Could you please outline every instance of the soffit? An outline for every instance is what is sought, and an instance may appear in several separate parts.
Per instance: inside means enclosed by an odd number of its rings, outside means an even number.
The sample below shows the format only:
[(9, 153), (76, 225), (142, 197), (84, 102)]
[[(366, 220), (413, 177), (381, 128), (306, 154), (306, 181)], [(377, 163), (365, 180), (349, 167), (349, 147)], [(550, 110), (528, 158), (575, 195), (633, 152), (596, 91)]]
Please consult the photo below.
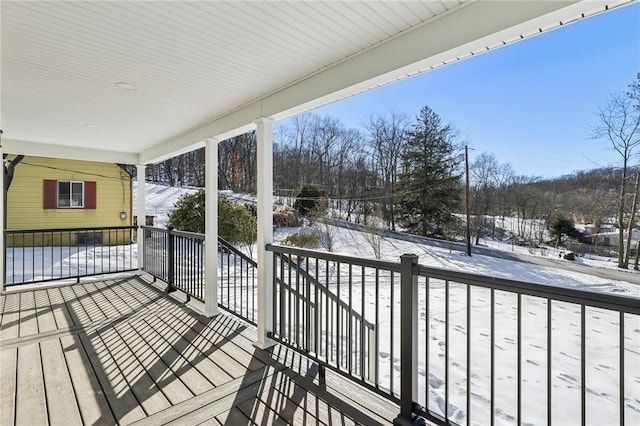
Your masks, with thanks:
[[(29, 153), (55, 151), (61, 156), (95, 157), (107, 161), (123, 159), (148, 161), (191, 148), (205, 137), (226, 137), (244, 130), (259, 116), (284, 117), (467, 56), (504, 43), (528, 35), (516, 24), (531, 21), (569, 6), (566, 16), (601, 10), (613, 2), (520, 2), (523, 6), (516, 9), (507, 2), (449, 1), (224, 1), (202, 2), (155, 1), (97, 1), (55, 2), (3, 1), (1, 5), (2, 41), (2, 124), (7, 149)], [(559, 25), (556, 15), (525, 30), (534, 32)], [(138, 87), (131, 92), (115, 85), (122, 81)]]

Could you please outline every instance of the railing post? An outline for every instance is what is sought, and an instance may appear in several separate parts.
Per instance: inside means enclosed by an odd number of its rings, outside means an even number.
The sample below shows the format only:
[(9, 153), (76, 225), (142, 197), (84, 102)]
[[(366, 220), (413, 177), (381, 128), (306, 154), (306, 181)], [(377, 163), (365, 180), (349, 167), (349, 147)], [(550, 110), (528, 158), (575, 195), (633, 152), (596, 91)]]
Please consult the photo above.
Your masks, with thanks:
[(174, 227), (170, 225), (166, 227), (168, 231), (167, 234), (167, 284), (168, 284), (165, 290), (168, 293), (176, 291), (176, 289), (174, 286), (174, 277), (175, 255), (174, 246), (175, 240), (175, 236), (172, 231), (173, 231)]
[(417, 381), (418, 371), (417, 367), (418, 357), (417, 347), (418, 339), (417, 327), (418, 317), (418, 278), (413, 272), (414, 266), (418, 265), (418, 256), (414, 254), (403, 254), (401, 260), (400, 326), (401, 341), (400, 354), (401, 365), (400, 390), (400, 413), (394, 420), (394, 425), (401, 426), (410, 425), (414, 426), (425, 425), (425, 420), (413, 414), (414, 399), (417, 395)]

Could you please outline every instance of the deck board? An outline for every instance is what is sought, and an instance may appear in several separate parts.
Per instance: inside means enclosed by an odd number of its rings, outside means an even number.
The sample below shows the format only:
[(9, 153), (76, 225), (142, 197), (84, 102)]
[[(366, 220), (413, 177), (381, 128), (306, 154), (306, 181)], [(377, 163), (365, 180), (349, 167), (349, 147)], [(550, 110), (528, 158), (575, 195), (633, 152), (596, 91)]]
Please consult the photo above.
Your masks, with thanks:
[(34, 292), (35, 309), (37, 317), (38, 331), (39, 333), (56, 330), (57, 326), (51, 307), (47, 291), (45, 290), (39, 290)]
[(82, 425), (82, 419), (77, 404), (75, 394), (59, 339), (55, 339), (42, 342), (40, 344), (47, 407), (51, 407), (48, 411), (50, 424), (55, 425)]
[(52, 311), (56, 324), (59, 329), (64, 329), (69, 328), (75, 325), (74, 321), (62, 294), (60, 288), (51, 288), (47, 290), (48, 296)]
[(397, 406), (328, 371), (326, 382), (320, 383), (315, 364), (300, 354), (281, 346), (265, 351), (253, 347), (255, 329), (233, 316), (222, 315), (210, 319), (195, 313), (160, 290), (162, 284), (155, 286), (138, 276), (121, 279), (59, 286), (28, 291), (9, 292), (0, 295), (1, 328), (0, 367), (0, 424), (15, 425), (29, 424), (152, 425), (168, 424), (185, 425), (256, 425), (275, 424), (312, 425), (390, 424), (397, 411)]
[(34, 292), (21, 293), (19, 307), (20, 311), (19, 320), (19, 336), (21, 337), (39, 334), (38, 333), (38, 324), (37, 315), (35, 307), (35, 303)]
[(80, 341), (95, 374), (97, 379), (103, 386), (102, 388), (116, 420), (120, 423), (127, 424), (146, 417), (146, 415), (114, 360), (105, 348), (101, 346), (101, 340), (97, 337), (90, 339), (86, 336), (79, 335)]
[(0, 342), (19, 337), (20, 311), (20, 293), (16, 294), (12, 294), (1, 297), (5, 300), (0, 329)]
[(115, 424), (116, 422), (103, 391), (97, 378), (93, 373), (93, 370), (86, 354), (78, 344), (75, 338), (69, 336), (65, 336), (60, 339), (67, 365), (74, 366), (74, 368), (69, 368), (70, 377), (72, 382), (78, 405), (79, 410), (84, 424)]
[(39, 343), (34, 343), (18, 348), (17, 376), (16, 389), (16, 409), (15, 422), (19, 425), (38, 425), (47, 424), (47, 407), (45, 397), (44, 382), (43, 378)]
[(154, 339), (156, 351), (176, 376), (180, 377), (193, 393), (197, 395), (225, 382), (231, 378), (227, 373), (193, 347), (188, 341), (181, 336), (176, 334), (168, 326), (160, 329), (159, 325), (163, 323), (160, 318), (143, 319), (138, 329), (144, 339)]
[(72, 286), (71, 289), (77, 299), (81, 302), (83, 309), (87, 316), (89, 322), (97, 322), (109, 318), (102, 309), (102, 308), (93, 298), (93, 292), (88, 291), (85, 286)]
[(0, 351), (0, 425), (10, 425), (14, 424), (15, 412), (16, 378), (16, 365), (18, 348), (14, 348)]
[(169, 401), (172, 406), (195, 396), (183, 382), (170, 368), (170, 364), (166, 364), (160, 355), (152, 347), (158, 339), (144, 339), (140, 334), (135, 324), (124, 323), (118, 326), (118, 332), (123, 340), (131, 341), (135, 341), (134, 345), (129, 343), (128, 347), (132, 354), (139, 362), (141, 366), (147, 373), (153, 381), (154, 385), (159, 388)]

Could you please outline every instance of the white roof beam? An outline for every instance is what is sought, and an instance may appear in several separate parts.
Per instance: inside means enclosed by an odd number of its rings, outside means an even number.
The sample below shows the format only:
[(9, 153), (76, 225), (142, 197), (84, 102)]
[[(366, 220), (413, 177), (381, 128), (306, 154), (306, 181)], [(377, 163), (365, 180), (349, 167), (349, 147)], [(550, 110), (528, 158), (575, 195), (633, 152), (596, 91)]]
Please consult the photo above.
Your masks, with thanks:
[(139, 159), (139, 155), (134, 153), (127, 153), (96, 149), (57, 145), (7, 139), (2, 138), (2, 148), (3, 152), (12, 154), (21, 155), (65, 159), (91, 161), (125, 164), (138, 164)]

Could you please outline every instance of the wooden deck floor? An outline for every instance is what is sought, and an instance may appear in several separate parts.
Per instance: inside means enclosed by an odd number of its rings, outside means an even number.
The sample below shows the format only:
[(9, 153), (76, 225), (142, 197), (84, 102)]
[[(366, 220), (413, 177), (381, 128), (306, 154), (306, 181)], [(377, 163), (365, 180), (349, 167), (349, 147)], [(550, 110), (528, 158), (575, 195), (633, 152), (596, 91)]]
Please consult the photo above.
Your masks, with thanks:
[(347, 424), (390, 424), (398, 411), (398, 407), (329, 371), (323, 381), (319, 381), (317, 365), (279, 345), (265, 352), (252, 346), (255, 330), (236, 319), (223, 314), (211, 319), (199, 315), (167, 296), (142, 278), (137, 277), (2, 294), (0, 298), (1, 325), (0, 340), (0, 425), (149, 424), (269, 425), (274, 424), (326, 425)]

